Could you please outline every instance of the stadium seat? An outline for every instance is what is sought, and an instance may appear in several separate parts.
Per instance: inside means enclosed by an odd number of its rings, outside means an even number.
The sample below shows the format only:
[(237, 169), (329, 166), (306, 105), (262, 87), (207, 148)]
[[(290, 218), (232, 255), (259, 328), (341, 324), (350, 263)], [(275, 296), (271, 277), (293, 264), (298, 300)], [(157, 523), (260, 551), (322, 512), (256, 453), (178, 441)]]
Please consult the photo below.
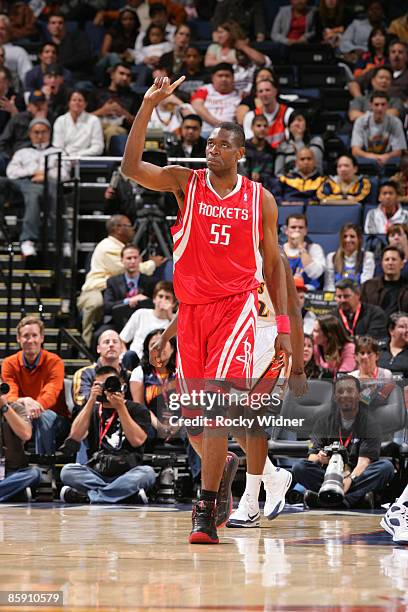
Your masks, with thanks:
[(294, 66), (281, 65), (276, 65), (278, 66), (274, 66), (274, 72), (277, 78), (280, 88), (293, 88), (297, 86), (296, 71)]
[(304, 214), (304, 205), (286, 205), (284, 206), (278, 206), (278, 226), (286, 225), (287, 216), (294, 214)]
[[(370, 176), (371, 190), (369, 195), (367, 198), (364, 203), (364, 206), (371, 205), (377, 205), (378, 201), (379, 179), (377, 176), (372, 176), (371, 178)], [(365, 220), (365, 215), (364, 218)]]
[(338, 233), (326, 234), (316, 233), (312, 233), (308, 232), (308, 236), (312, 242), (316, 242), (318, 244), (322, 247), (326, 255), (331, 252), (336, 250), (338, 247), (338, 239), (339, 241)]
[(328, 111), (344, 111), (344, 112), (348, 111), (350, 100), (351, 102), (351, 97), (347, 89), (332, 87), (334, 88), (321, 89), (321, 98), (323, 102), (324, 109)]
[(361, 221), (361, 204), (354, 205), (313, 205), (308, 207), (306, 213), (308, 224), (308, 231), (314, 233), (338, 233), (342, 226), (346, 223), (351, 222), (360, 225)]
[(302, 427), (295, 427), (285, 426), (285, 430), (294, 431), (298, 438), (303, 438), (303, 440), (287, 440), (277, 439), (281, 428), (277, 427), (272, 429), (271, 438), (268, 444), (270, 457), (288, 456), (306, 458), (308, 445), (307, 439), (310, 437), (317, 419), (326, 412), (330, 410), (332, 398), (332, 383), (328, 381), (318, 380), (308, 380), (308, 392), (300, 398), (296, 398), (292, 392), (288, 391), (284, 398), (281, 411), (281, 417), (288, 419), (303, 419)]
[(327, 88), (335, 87), (339, 88), (344, 87), (346, 80), (345, 71), (343, 67), (335, 65), (324, 66), (322, 65), (304, 65), (299, 70), (298, 81), (300, 87), (312, 87)]
[(87, 21), (85, 25), (85, 34), (87, 38), (94, 56), (98, 56), (100, 52), (102, 45), (104, 36), (106, 31), (104, 27), (95, 25), (92, 21)]
[(310, 65), (317, 64), (330, 64), (334, 57), (334, 49), (328, 45), (314, 44), (305, 44), (307, 45), (297, 44), (289, 48), (289, 64), (294, 65), (301, 65), (302, 67), (306, 64)]

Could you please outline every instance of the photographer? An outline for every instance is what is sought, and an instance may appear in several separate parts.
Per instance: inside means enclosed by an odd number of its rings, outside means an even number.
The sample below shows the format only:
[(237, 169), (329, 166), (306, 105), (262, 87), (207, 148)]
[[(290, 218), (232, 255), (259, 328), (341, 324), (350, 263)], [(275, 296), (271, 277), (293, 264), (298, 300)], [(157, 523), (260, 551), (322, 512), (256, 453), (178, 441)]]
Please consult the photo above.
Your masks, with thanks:
[(29, 467), (24, 451), (24, 443), (30, 439), (32, 434), (32, 426), (25, 406), (19, 402), (9, 404), (5, 396), (9, 391), (0, 388), (0, 503), (12, 499), (17, 495), (22, 493), (22, 499), (17, 501), (30, 501), (31, 495), (29, 487), (38, 485), (41, 477), (39, 468)]
[(141, 465), (143, 457), (143, 450), (151, 420), (148, 410), (141, 404), (125, 400), (124, 394), (117, 370), (109, 366), (104, 366), (97, 369), (89, 398), (84, 407), (72, 424), (70, 436), (65, 443), (65, 448), (75, 451), (79, 446), (79, 442), (87, 438), (91, 457), (86, 465), (74, 464), (66, 464), (60, 473), (63, 486), (60, 496), (62, 501), (68, 503), (114, 503), (141, 493), (145, 499), (144, 491), (152, 487), (155, 481), (155, 473), (151, 467)]
[[(305, 506), (311, 508), (323, 507), (318, 494), (325, 477), (325, 472), (331, 457), (323, 449), (338, 441), (347, 451), (348, 459), (343, 476), (343, 484), (344, 498), (342, 503), (335, 507), (347, 509), (358, 506), (367, 494), (382, 490), (392, 479), (394, 474), (393, 464), (386, 459), (380, 459), (381, 435), (379, 428), (365, 407), (360, 404), (360, 382), (355, 378), (348, 375), (337, 380), (334, 385), (334, 400), (332, 410), (320, 418), (316, 423), (311, 437), (308, 459), (303, 459), (293, 465), (293, 473), (298, 483), (306, 488), (304, 500)], [(365, 498), (372, 508), (372, 494)]]

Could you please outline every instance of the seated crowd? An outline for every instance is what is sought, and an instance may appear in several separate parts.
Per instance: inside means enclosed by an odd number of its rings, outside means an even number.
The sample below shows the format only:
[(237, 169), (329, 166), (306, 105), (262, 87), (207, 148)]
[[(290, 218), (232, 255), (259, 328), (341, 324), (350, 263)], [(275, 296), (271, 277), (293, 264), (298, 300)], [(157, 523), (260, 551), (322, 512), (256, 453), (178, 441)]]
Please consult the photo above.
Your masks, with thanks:
[[(241, 171), (271, 190), (283, 215), (278, 235), (292, 271), (302, 309), (305, 336), (304, 365), (308, 378), (336, 380), (333, 398), (343, 424), (352, 419), (366, 428), (366, 407), (360, 410), (358, 398), (365, 379), (408, 378), (408, 168), (407, 131), (408, 85), (408, 33), (398, 19), (390, 21), (380, 0), (368, 0), (364, 14), (355, 14), (351, 2), (294, 0), (280, 8), (268, 33), (261, 2), (252, 11), (235, 12), (229, 0), (219, 4), (207, 29), (213, 36), (206, 46), (193, 44), (199, 24), (207, 18), (203, 2), (129, 0), (122, 3), (102, 1), (87, 11), (68, 1), (59, 3), (47, 2), (35, 14), (30, 32), (17, 32), (11, 15), (0, 14), (0, 206), (17, 193), (25, 205), (20, 239), (22, 257), (33, 257), (39, 248), (44, 183), (48, 189), (51, 222), (55, 217), (56, 162), (50, 162), (45, 178), (45, 156), (59, 150), (70, 156), (122, 155), (126, 138), (145, 92), (156, 76), (187, 77), (173, 95), (155, 109), (149, 127), (172, 137), (166, 139), (168, 156), (204, 158), (206, 137), (221, 121), (236, 121), (245, 129), (246, 157)], [(156, 255), (145, 261), (135, 239), (134, 209), (124, 206), (122, 187), (108, 187), (104, 199), (105, 211), (112, 214), (106, 225), (107, 236), (96, 245), (77, 302), (84, 343), (99, 356), (94, 363), (75, 372), (72, 385), (73, 411), (66, 407), (63, 360), (42, 347), (46, 333), (43, 322), (29, 316), (16, 326), (20, 351), (2, 360), (1, 378), (10, 388), (7, 405), (0, 395), (7, 439), (6, 477), (0, 484), (0, 502), (14, 497), (39, 484), (40, 472), (27, 466), (22, 446), (32, 439), (36, 454), (53, 455), (62, 443), (77, 453), (77, 463), (66, 464), (61, 473), (63, 501), (113, 503), (127, 499), (144, 502), (156, 479), (152, 467), (143, 464), (143, 452), (173, 434), (166, 420), (165, 401), (174, 384), (176, 343), (167, 344), (161, 369), (149, 365), (149, 351), (160, 333), (168, 327), (178, 307), (172, 285), (172, 260)], [(318, 129), (320, 113), (307, 110), (301, 99), (305, 92), (284, 92), (279, 70), (297, 50), (312, 44), (326, 44), (333, 53), (333, 65), (345, 72), (344, 88), (350, 98), (348, 113), (344, 111), (334, 153), (330, 157), (333, 135)], [(379, 458), (379, 431), (371, 442), (356, 448), (346, 495), (346, 507), (358, 505), (367, 492), (381, 491), (393, 476), (391, 463)], [(306, 502), (313, 508), (327, 461), (322, 454), (327, 438), (315, 433), (309, 457), (295, 465), (294, 476), (308, 490)], [(309, 211), (318, 209), (324, 219), (333, 206), (359, 210), (359, 222), (342, 222), (337, 243), (323, 249), (318, 233), (308, 235)], [(342, 384), (353, 398), (354, 414), (342, 414)], [(187, 448), (194, 479), (200, 475), (193, 449)], [(313, 306), (313, 295), (324, 296), (325, 312)], [(61, 179), (70, 177), (70, 164), (62, 164)], [(118, 388), (109, 388), (114, 376)]]

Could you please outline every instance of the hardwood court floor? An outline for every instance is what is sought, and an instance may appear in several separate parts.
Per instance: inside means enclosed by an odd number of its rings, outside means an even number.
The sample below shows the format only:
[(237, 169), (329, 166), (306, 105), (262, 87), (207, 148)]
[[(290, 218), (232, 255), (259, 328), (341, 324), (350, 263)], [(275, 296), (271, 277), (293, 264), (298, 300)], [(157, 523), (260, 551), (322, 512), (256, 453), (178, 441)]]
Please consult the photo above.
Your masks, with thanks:
[[(0, 590), (63, 591), (65, 612), (72, 610), (78, 612), (97, 610), (108, 611), (225, 612), (338, 610), (344, 611), (408, 611), (408, 547), (394, 546), (390, 537), (379, 528), (379, 516), (374, 514), (303, 512), (285, 513), (273, 522), (263, 521), (261, 529), (243, 530), (221, 529), (221, 544), (217, 546), (188, 545), (186, 539), (190, 525), (190, 512), (167, 507), (94, 506), (32, 505), (2, 505), (0, 509)], [(0, 607), (0, 612), (19, 609), (39, 611), (38, 607)]]

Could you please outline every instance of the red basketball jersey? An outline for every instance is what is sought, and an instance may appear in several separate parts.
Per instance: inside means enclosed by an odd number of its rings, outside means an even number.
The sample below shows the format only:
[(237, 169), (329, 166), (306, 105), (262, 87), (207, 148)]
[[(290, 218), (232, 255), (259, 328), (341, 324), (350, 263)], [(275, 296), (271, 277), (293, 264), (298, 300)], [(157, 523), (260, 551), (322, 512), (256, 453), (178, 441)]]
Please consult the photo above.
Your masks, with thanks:
[(190, 304), (203, 304), (213, 302), (228, 296), (252, 290), (258, 287), (260, 283), (255, 279), (256, 267), (256, 255), (262, 235), (262, 185), (238, 174), (237, 185), (232, 192), (223, 198), (218, 195), (211, 185), (207, 169), (192, 171), (186, 190), (184, 208), (172, 229), (174, 245), (173, 257), (174, 263), (174, 290), (179, 301)]

